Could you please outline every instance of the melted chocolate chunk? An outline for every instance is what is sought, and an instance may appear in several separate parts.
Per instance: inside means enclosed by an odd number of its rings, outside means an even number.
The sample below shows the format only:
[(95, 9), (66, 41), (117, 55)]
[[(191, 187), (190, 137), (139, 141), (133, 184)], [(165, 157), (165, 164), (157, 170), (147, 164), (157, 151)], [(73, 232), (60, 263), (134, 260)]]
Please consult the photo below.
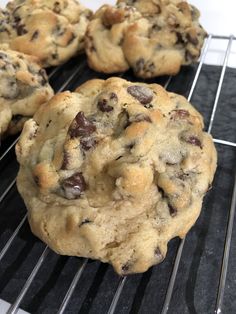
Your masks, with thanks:
[(91, 137), (81, 137), (80, 142), (80, 144), (83, 150), (87, 151), (94, 147), (97, 143), (96, 139)]
[(72, 123), (69, 129), (69, 133), (72, 139), (73, 138), (81, 136), (84, 137), (88, 136), (94, 132), (95, 132), (96, 128), (96, 126), (86, 118), (83, 112), (82, 111), (78, 113)]
[(79, 198), (82, 192), (85, 191), (87, 186), (83, 176), (81, 172), (78, 172), (76, 173), (70, 177), (64, 180), (62, 184), (62, 188), (64, 192), (64, 196), (68, 199), (75, 199)]
[(97, 105), (100, 111), (105, 112), (111, 112), (113, 110), (113, 106), (117, 104), (118, 103), (118, 99), (117, 95), (114, 92), (110, 93), (110, 94), (108, 98), (102, 98), (102, 99), (98, 101)]
[(177, 214), (177, 209), (173, 207), (169, 202), (168, 204), (169, 212), (171, 216), (171, 217), (175, 217)]
[(144, 86), (138, 85), (132, 85), (127, 88), (127, 92), (136, 99), (142, 104), (144, 105), (149, 103), (152, 101), (153, 97), (153, 92), (148, 88)]
[(106, 102), (109, 102), (105, 99), (103, 99), (99, 101), (97, 105), (100, 111), (105, 112), (109, 112), (113, 110), (113, 107), (107, 104), (109, 103)]
[(194, 136), (190, 136), (187, 140), (186, 138), (186, 142), (196, 146), (199, 146), (202, 150), (202, 145), (200, 140), (196, 137)]
[(38, 38), (39, 36), (39, 32), (37, 29), (33, 34), (30, 40), (31, 41), (32, 41)]

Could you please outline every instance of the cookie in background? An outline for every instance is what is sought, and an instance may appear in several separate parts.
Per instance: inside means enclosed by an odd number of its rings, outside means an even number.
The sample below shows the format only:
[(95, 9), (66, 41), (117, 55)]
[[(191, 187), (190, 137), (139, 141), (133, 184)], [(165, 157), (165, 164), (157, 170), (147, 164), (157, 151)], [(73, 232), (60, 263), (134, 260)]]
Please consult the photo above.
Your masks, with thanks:
[(9, 44), (10, 48), (28, 54), (33, 55), (38, 57), (44, 67), (55, 66), (64, 63), (79, 52), (83, 50), (84, 46), (84, 36), (88, 22), (92, 15), (91, 11), (83, 6), (76, 0), (23, 0), (15, 0), (8, 3), (5, 9), (0, 11), (1, 20), (0, 29), (0, 42)]
[(32, 117), (40, 105), (48, 101), (52, 97), (54, 93), (48, 82), (48, 79), (45, 70), (41, 67), (37, 58), (8, 49), (6, 45), (1, 45), (0, 48), (0, 134), (2, 138), (8, 135), (17, 133), (21, 130), (25, 121)]
[(181, 65), (188, 65), (197, 61), (199, 57), (206, 33), (198, 21), (200, 14), (197, 8), (185, 1), (175, 0), (119, 0), (115, 6), (105, 5), (98, 10), (89, 24), (85, 39), (88, 62), (91, 68), (97, 71), (108, 73), (122, 72), (132, 68), (136, 77), (146, 78), (150, 78), (162, 75), (175, 75), (180, 71)]

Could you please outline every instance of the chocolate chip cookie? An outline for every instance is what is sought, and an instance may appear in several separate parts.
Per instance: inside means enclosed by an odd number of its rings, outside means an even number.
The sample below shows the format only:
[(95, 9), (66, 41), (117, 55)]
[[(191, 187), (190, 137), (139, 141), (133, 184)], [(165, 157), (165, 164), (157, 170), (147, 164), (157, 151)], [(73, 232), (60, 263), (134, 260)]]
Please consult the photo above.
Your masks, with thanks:
[(206, 33), (199, 23), (199, 12), (196, 8), (185, 1), (175, 0), (119, 0), (116, 6), (110, 6), (106, 5), (99, 9), (95, 15), (93, 20), (89, 23), (85, 42), (89, 65), (97, 71), (108, 73), (121, 72), (126, 70), (131, 67), (136, 76), (143, 78), (149, 78), (161, 75), (174, 75), (179, 72), (181, 65), (187, 65), (197, 61), (203, 44)]
[(156, 84), (132, 83), (123, 79), (113, 77), (105, 81), (96, 79), (86, 82), (74, 92), (63, 92), (53, 97), (46, 106), (40, 108), (31, 120), (26, 122), (16, 150), (20, 168), (17, 180), (17, 185), (28, 209), (30, 224), (33, 232), (57, 252), (62, 254), (87, 257), (111, 263), (117, 272), (122, 275), (146, 271), (149, 267), (162, 261), (166, 254), (168, 241), (177, 236), (183, 238), (198, 218), (201, 209), (203, 197), (211, 185), (216, 167), (216, 152), (211, 136), (203, 131), (203, 121), (201, 116), (187, 101), (184, 97), (165, 91), (162, 87)]
[(45, 70), (40, 67), (35, 57), (30, 56), (14, 51), (10, 50), (4, 46), (0, 46), (0, 135), (4, 136), (8, 134), (13, 134), (19, 132), (22, 128), (25, 121), (31, 117), (39, 107), (53, 96), (53, 91), (48, 82)]
[(63, 63), (83, 49), (85, 31), (89, 20), (91, 16), (91, 11), (86, 9), (75, 0), (15, 0), (8, 3), (6, 9), (0, 12), (1, 19), (0, 28), (0, 42), (9, 44), (12, 49), (32, 55), (37, 56), (41, 61), (44, 67), (53, 66)]

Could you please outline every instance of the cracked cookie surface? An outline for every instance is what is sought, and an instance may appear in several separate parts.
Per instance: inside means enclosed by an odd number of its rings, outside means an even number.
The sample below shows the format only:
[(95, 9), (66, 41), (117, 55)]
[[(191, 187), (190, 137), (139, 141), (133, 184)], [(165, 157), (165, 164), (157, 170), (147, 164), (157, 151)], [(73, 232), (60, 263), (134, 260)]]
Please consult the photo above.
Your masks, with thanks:
[(211, 136), (203, 131), (203, 121), (201, 116), (187, 101), (184, 97), (165, 91), (159, 84), (132, 83), (120, 78), (111, 78), (107, 80), (92, 80), (85, 83), (74, 92), (64, 92), (53, 97), (47, 105), (41, 107), (32, 119), (26, 122), (16, 149), (20, 168), (17, 180), (17, 185), (28, 209), (30, 223), (32, 231), (58, 253), (62, 254), (87, 257), (111, 263), (117, 272), (122, 275), (146, 271), (149, 267), (162, 261), (166, 254), (168, 241), (177, 236), (184, 237), (199, 216), (203, 197), (211, 185), (216, 167), (216, 152)]
[(8, 134), (13, 134), (19, 132), (22, 128), (25, 121), (33, 116), (33, 115), (40, 105), (47, 101), (52, 97), (54, 93), (48, 82), (47, 76), (45, 71), (38, 63), (36, 58), (9, 49), (4, 46), (0, 46), (0, 134), (4, 136)]
[(84, 43), (84, 36), (88, 22), (91, 17), (91, 11), (83, 7), (78, 1), (74, 0), (15, 0), (8, 3), (6, 9), (0, 11), (0, 15), (2, 19), (0, 25), (0, 41), (3, 43), (8, 43), (11, 48), (18, 51), (37, 56), (45, 67), (58, 65), (63, 63), (83, 49)]
[(199, 23), (199, 12), (196, 8), (185, 1), (175, 0), (119, 0), (116, 6), (110, 6), (106, 5), (100, 8), (95, 14), (93, 20), (89, 23), (86, 35), (85, 43), (89, 66), (97, 71), (108, 73), (121, 72), (126, 70), (132, 68), (136, 76), (144, 78), (149, 78), (161, 75), (174, 75), (179, 72), (181, 65), (187, 65), (197, 61), (200, 54), (206, 33)]

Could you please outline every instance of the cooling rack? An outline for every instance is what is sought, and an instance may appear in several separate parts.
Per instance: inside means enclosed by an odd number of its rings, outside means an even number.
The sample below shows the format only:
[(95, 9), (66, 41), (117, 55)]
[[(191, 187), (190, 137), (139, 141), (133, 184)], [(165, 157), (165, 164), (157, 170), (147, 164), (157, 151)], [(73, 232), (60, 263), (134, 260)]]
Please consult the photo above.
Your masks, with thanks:
[[(27, 221), (26, 209), (16, 189), (15, 183), (18, 166), (15, 158), (14, 147), (18, 138), (8, 139), (2, 143), (0, 154), (0, 297), (10, 303), (8, 314), (16, 313), (20, 307), (31, 313), (106, 313), (110, 314), (119, 313), (236, 313), (236, 256), (235, 252), (236, 242), (236, 230), (233, 229), (236, 200), (235, 168), (236, 164), (236, 91), (234, 87), (236, 80), (236, 71), (227, 66), (232, 46), (236, 39), (233, 35), (228, 37), (209, 35), (204, 45), (198, 65), (183, 68), (177, 77), (163, 77), (152, 81), (163, 85), (168, 90), (180, 93), (186, 96), (204, 116), (207, 132), (212, 134), (219, 156), (218, 168), (212, 190), (206, 196), (201, 214), (196, 224), (184, 240), (175, 239), (170, 241), (167, 256), (163, 263), (152, 268), (145, 273), (124, 277), (120, 277), (114, 273), (111, 267), (106, 264), (86, 259), (60, 256), (54, 253), (31, 234)], [(50, 82), (56, 92), (68, 89), (72, 90), (85, 81), (95, 77), (106, 78), (106, 75), (96, 73), (88, 68), (85, 57), (82, 55), (62, 66), (49, 70)], [(208, 66), (204, 62), (213, 40), (225, 40), (227, 44), (222, 67)], [(131, 72), (127, 72), (122, 77), (137, 82)]]

